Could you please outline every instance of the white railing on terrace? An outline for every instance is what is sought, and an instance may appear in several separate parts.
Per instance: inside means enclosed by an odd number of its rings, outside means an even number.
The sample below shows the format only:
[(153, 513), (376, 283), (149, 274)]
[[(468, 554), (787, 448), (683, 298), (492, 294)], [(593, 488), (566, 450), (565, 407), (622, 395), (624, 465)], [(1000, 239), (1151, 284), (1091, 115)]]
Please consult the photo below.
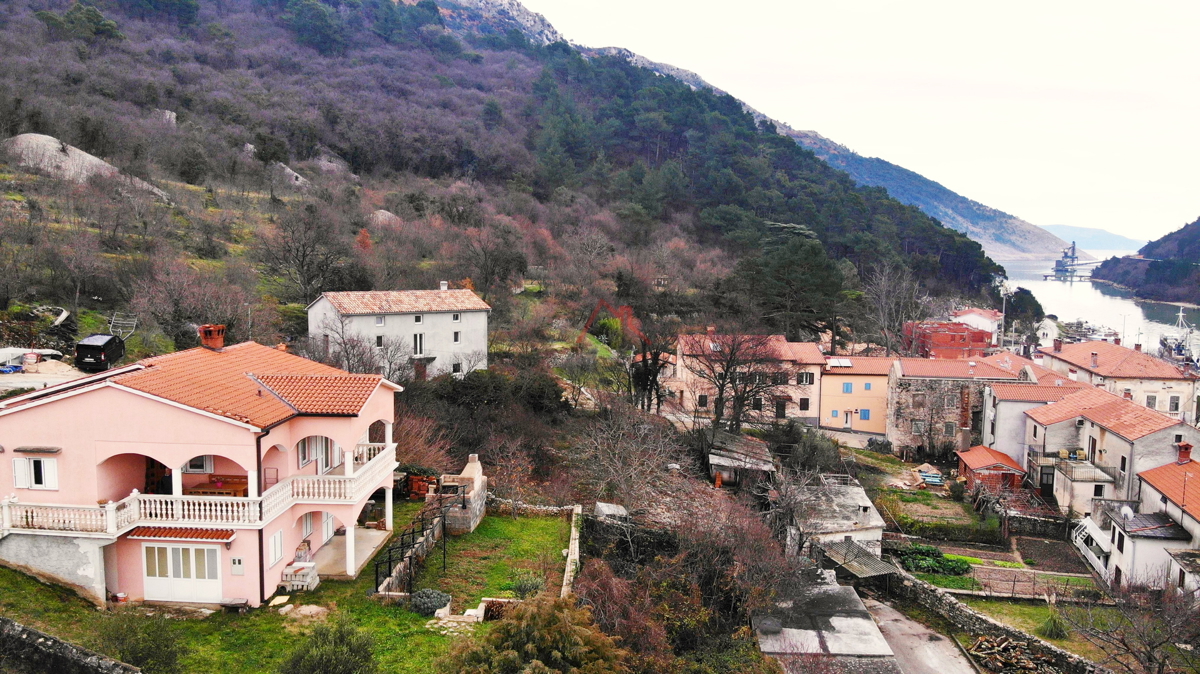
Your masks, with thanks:
[(374, 459), (378, 454), (386, 449), (391, 451), (394, 454), (395, 443), (360, 443), (356, 445), (354, 455), (354, 461), (356, 465), (362, 465)]
[(351, 475), (292, 476), (272, 487), (260, 498), (152, 495), (135, 492), (121, 501), (94, 506), (23, 503), (7, 499), (0, 501), (0, 537), (9, 533), (26, 532), (96, 534), (114, 536), (139, 525), (159, 525), (192, 526), (197, 525), (256, 526), (271, 520), (295, 503), (336, 504), (355, 503), (373, 492), (379, 483), (390, 475), (397, 465), (392, 451), (380, 451), (395, 446), (390, 444), (381, 447)]

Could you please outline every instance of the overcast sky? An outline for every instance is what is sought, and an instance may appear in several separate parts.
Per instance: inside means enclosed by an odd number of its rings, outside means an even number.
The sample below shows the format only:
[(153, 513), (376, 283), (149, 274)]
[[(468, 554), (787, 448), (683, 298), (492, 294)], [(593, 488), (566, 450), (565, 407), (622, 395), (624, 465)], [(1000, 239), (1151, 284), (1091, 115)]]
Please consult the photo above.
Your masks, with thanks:
[(955, 1), (801, 0), (748, 3), (671, 0), (522, 0), (527, 7), (543, 14), (567, 39), (590, 47), (621, 46), (654, 60), (691, 70), (759, 110), (798, 129), (813, 130), (866, 156), (880, 157), (928, 177), (965, 196), (1038, 224), (1098, 227), (1138, 239), (1154, 239), (1200, 217), (1200, 68), (1195, 31), (1200, 25), (1200, 2), (1055, 1), (986, 3)]

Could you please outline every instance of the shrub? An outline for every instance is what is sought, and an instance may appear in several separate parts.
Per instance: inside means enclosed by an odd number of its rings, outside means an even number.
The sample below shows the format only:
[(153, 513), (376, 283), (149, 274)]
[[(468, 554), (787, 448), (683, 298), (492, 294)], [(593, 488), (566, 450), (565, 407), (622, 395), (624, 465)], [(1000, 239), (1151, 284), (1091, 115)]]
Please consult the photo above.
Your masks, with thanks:
[(1024, 564), (1031, 566), (1032, 566), (1037, 564), (1037, 560), (1032, 558), (1027, 558), (1023, 560)]
[(446, 606), (451, 601), (451, 595), (435, 589), (427, 588), (416, 591), (412, 596), (410, 600), (410, 607), (412, 611), (424, 616), (433, 616), (436, 611)]
[(902, 565), (907, 570), (921, 573), (960, 576), (970, 572), (971, 564), (959, 558), (946, 557), (937, 547), (917, 544), (903, 549), (897, 550), (895, 554), (899, 557)]
[(545, 586), (545, 581), (543, 577), (532, 573), (522, 573), (515, 578), (512, 583), (512, 590), (520, 599), (526, 599), (535, 595), (542, 591)]
[(887, 454), (889, 455), (893, 453), (893, 446), (891, 442), (885, 439), (873, 438), (869, 438), (865, 446), (866, 450), (882, 454)]
[(99, 635), (102, 649), (122, 661), (140, 668), (148, 674), (174, 674), (183, 671), (180, 660), (186, 653), (186, 647), (179, 641), (173, 624), (164, 616), (146, 616), (131, 608), (125, 608), (117, 611), (100, 626)]
[(374, 674), (379, 671), (373, 650), (374, 642), (370, 635), (357, 629), (346, 619), (340, 619), (330, 624), (316, 626), (310, 636), (301, 642), (279, 669), (281, 674)]
[(1046, 620), (1035, 630), (1037, 634), (1045, 638), (1052, 639), (1066, 639), (1069, 635), (1069, 627), (1067, 623), (1056, 608), (1051, 607), (1050, 613)]
[(956, 481), (950, 483), (948, 488), (951, 499), (958, 502), (963, 501), (965, 494), (965, 487), (963, 483)]

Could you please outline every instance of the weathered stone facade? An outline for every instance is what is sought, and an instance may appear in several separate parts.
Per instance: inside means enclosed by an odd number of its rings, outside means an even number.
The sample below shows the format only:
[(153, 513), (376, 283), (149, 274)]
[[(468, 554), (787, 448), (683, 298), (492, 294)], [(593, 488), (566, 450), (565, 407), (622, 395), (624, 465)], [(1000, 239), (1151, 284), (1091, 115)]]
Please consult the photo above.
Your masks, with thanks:
[(939, 453), (942, 449), (965, 449), (971, 446), (972, 437), (981, 433), (985, 385), (995, 381), (1006, 381), (1014, 384), (1018, 380), (1007, 377), (999, 380), (986, 377), (950, 377), (906, 376), (901, 365), (896, 366), (889, 377), (887, 438), (898, 451)]
[[(459, 535), (469, 533), (475, 530), (485, 514), (488, 496), (487, 487), (487, 478), (483, 473), (477, 454), (471, 454), (466, 466), (459, 475), (442, 475), (441, 482), (443, 494), (455, 490), (463, 495), (462, 505), (452, 506), (446, 513), (446, 529), (450, 535)], [(427, 494), (427, 501), (438, 499), (441, 495)]]
[(58, 674), (134, 674), (142, 670), (76, 646), (34, 629), (23, 626), (9, 619), (0, 617), (0, 671), (36, 674), (51, 672)]

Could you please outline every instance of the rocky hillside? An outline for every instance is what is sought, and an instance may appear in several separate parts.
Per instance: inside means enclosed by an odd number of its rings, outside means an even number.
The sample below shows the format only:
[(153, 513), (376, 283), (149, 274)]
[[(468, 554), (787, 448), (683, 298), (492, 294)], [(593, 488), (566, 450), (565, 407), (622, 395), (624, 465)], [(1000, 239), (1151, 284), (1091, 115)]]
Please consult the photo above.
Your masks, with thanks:
[(1147, 241), (1122, 236), (1099, 228), (1079, 227), (1063, 225), (1044, 225), (1043, 228), (1066, 241), (1075, 241), (1079, 247), (1093, 251), (1134, 251), (1145, 245)]
[(1119, 284), (1133, 289), (1138, 296), (1155, 300), (1200, 303), (1200, 218), (1182, 228), (1144, 246), (1140, 250), (1140, 258), (1129, 257), (1108, 259), (1092, 273), (1095, 278)]

